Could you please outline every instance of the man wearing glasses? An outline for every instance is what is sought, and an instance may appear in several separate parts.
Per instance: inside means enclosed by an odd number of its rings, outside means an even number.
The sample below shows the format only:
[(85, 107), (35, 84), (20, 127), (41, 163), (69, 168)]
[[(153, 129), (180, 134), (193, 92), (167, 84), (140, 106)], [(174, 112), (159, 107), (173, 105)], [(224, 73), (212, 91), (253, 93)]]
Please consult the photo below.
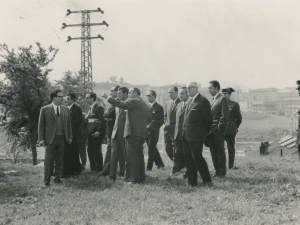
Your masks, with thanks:
[(210, 108), (210, 104), (208, 100), (198, 92), (198, 86), (196, 82), (191, 82), (187, 84), (186, 90), (190, 98), (187, 102), (183, 124), (183, 132), (182, 134), (183, 138), (184, 158), (186, 163), (188, 182), (189, 185), (193, 186), (197, 186), (197, 171), (199, 172), (202, 179), (204, 185), (211, 186), (213, 185), (206, 161), (202, 155), (203, 145), (207, 135), (210, 130), (212, 122), (212, 117)]
[(38, 127), (38, 134), (39, 142), (40, 146), (45, 146), (44, 175), (44, 189), (50, 185), (50, 180), (54, 168), (54, 183), (62, 183), (61, 178), (61, 174), (62, 170), (63, 160), (65, 145), (66, 140), (68, 144), (72, 144), (72, 129), (71, 125), (70, 112), (68, 108), (62, 105), (63, 99), (63, 93), (59, 90), (54, 90), (50, 95), (52, 103), (48, 105), (43, 107), (40, 112)]

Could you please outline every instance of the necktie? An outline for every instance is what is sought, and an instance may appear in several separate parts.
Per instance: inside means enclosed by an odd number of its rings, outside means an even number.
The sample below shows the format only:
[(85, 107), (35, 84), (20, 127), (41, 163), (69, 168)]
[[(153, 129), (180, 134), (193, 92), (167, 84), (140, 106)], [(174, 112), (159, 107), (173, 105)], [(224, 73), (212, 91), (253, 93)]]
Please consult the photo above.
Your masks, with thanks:
[(59, 115), (59, 107), (57, 105), (57, 112), (56, 113), (58, 117)]
[(182, 110), (186, 109), (185, 108), (185, 102), (183, 102), (182, 106)]

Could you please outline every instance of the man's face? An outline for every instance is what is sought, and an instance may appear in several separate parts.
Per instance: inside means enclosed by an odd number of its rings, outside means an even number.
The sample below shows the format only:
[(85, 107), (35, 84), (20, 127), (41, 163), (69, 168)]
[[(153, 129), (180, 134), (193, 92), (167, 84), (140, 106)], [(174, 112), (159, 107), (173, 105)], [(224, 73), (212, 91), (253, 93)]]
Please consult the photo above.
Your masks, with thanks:
[(86, 94), (86, 98), (85, 98), (88, 105), (92, 105), (94, 102), (93, 98), (90, 98), (90, 94)]
[(231, 94), (230, 92), (230, 94), (227, 92), (222, 92), (222, 95), (228, 100), (230, 100)]
[(73, 104), (74, 102), (75, 101), (71, 99), (71, 96), (67, 96), (66, 99), (66, 104), (69, 106)]
[(135, 98), (137, 94), (136, 93), (133, 88), (130, 88), (129, 90), (128, 97), (131, 98)]
[(122, 101), (123, 101), (127, 99), (127, 94), (122, 92), (122, 90), (118, 90), (117, 95), (118, 98)]
[(189, 97), (187, 93), (187, 90), (185, 89), (180, 89), (179, 92), (179, 97), (182, 101), (186, 102), (187, 101)]
[(148, 92), (146, 96), (147, 96), (148, 100), (149, 103), (153, 103), (155, 100), (155, 96), (153, 96), (151, 92)]
[(118, 93), (118, 91), (115, 91), (113, 87), (110, 91), (110, 94), (112, 98), (116, 98)]
[(214, 96), (219, 92), (218, 87), (214, 87), (213, 84), (209, 83), (209, 88), (208, 86), (209, 93), (213, 96)]
[(174, 88), (169, 88), (168, 90), (168, 94), (170, 98), (174, 101), (178, 96), (178, 93), (175, 92)]
[(193, 84), (189, 84), (186, 88), (188, 96), (192, 97), (196, 95), (198, 92), (198, 88), (197, 87), (192, 85)]
[(64, 96), (62, 92), (58, 92), (56, 96), (57, 97), (53, 97), (53, 101), (55, 105), (60, 105), (64, 102), (63, 101)]

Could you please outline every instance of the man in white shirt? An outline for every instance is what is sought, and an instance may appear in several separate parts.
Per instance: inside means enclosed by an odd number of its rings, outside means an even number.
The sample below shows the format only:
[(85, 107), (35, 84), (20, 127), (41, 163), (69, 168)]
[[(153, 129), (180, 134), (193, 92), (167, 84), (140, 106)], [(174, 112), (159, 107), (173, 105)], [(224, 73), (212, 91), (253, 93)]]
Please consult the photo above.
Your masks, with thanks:
[(69, 144), (71, 144), (73, 138), (71, 125), (70, 112), (68, 108), (61, 105), (63, 100), (63, 93), (59, 90), (54, 90), (51, 94), (52, 103), (46, 106), (41, 109), (40, 114), (38, 126), (38, 138), (40, 142), (40, 146), (45, 146), (44, 175), (44, 184), (46, 189), (50, 184), (50, 180), (54, 168), (54, 183), (62, 183), (61, 178), (62, 169), (63, 163), (63, 158), (65, 147), (65, 141)]

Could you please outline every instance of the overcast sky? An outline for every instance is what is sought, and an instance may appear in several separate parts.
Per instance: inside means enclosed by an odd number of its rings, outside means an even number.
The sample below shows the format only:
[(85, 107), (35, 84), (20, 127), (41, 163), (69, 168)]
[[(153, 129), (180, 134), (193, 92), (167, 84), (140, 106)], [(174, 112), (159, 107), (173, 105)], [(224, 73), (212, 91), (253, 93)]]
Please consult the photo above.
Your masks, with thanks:
[(101, 8), (105, 14), (91, 13), (91, 22), (101, 22), (105, 20), (109, 25), (108, 29), (103, 26), (91, 27), (92, 37), (100, 33), (106, 40), (92, 40), (93, 78), (96, 82), (106, 81), (111, 76), (123, 77), (126, 82), (137, 84), (161, 85), (173, 83), (186, 83), (193, 80), (204, 86), (212, 79), (219, 80), (222, 86), (239, 86), (253, 88), (273, 86), (279, 88), (290, 86), (296, 86), (295, 81), (300, 79), (300, 1), (284, 0), (198, 0), (192, 1), (184, 0), (180, 1), (172, 0), (109, 0), (105, 1), (95, 0), (0, 0), (0, 42), (8, 44), (10, 48), (25, 46), (39, 42), (45, 47), (51, 45), (60, 49), (56, 58), (50, 66), (54, 69), (50, 75), (50, 79), (60, 79), (67, 70), (76, 71), (80, 70), (81, 52), (80, 41), (75, 40), (67, 43), (67, 36), (80, 37), (81, 33), (81, 27), (61, 29), (62, 23), (70, 24), (81, 23), (81, 14), (72, 14), (66, 17), (66, 10), (80, 10)]

